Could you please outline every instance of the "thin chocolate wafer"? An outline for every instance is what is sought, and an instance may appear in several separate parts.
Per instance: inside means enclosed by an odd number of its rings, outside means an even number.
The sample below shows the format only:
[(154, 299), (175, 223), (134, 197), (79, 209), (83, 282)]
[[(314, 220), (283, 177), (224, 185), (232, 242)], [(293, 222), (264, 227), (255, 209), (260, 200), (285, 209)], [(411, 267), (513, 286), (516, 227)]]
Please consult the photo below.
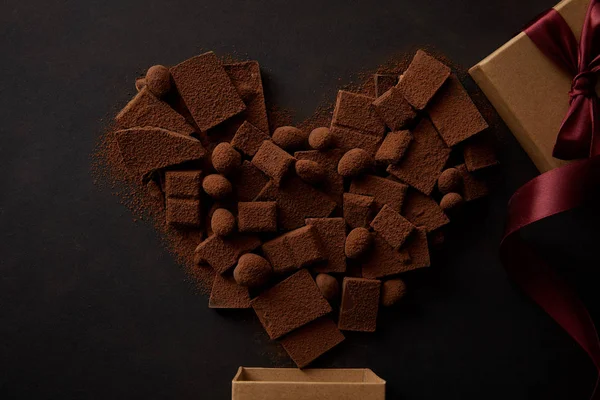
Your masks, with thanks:
[(270, 140), (270, 136), (246, 120), (237, 130), (230, 144), (236, 149), (249, 157), (253, 157), (259, 149), (263, 141)]
[(375, 155), (375, 161), (381, 164), (395, 164), (399, 163), (406, 152), (413, 138), (412, 134), (406, 130), (398, 131), (388, 133), (377, 151)]
[(330, 133), (331, 133), (334, 146), (346, 152), (355, 148), (360, 148), (366, 151), (371, 155), (374, 155), (383, 139), (381, 136), (375, 136), (367, 134), (355, 129), (332, 124), (330, 128)]
[(387, 205), (385, 204), (370, 224), (374, 231), (383, 237), (387, 241), (389, 245), (396, 249), (400, 248), (415, 229), (414, 225), (397, 212)]

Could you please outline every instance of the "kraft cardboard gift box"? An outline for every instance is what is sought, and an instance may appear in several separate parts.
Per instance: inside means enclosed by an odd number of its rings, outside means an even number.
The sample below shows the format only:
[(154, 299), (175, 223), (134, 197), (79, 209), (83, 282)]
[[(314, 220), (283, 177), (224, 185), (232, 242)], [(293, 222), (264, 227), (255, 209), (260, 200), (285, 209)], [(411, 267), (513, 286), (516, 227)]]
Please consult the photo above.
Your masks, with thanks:
[(302, 370), (291, 368), (256, 368), (240, 367), (232, 382), (232, 400), (317, 400), (385, 400), (385, 382), (369, 369), (306, 369)]
[[(521, 32), (482, 61), (470, 69), (469, 73), (480, 87), (541, 173), (565, 164), (566, 162), (552, 157), (552, 151), (562, 121), (569, 107), (569, 92), (573, 78), (557, 66), (538, 49), (525, 33)], [(554, 7), (563, 17), (579, 41), (589, 0), (564, 0)]]

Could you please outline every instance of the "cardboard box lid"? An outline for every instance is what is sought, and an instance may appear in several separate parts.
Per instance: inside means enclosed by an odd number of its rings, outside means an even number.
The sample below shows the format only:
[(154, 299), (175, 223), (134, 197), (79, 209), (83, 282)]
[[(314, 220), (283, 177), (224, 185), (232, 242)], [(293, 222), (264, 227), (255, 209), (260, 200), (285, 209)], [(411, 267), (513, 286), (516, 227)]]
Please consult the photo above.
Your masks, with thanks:
[[(560, 126), (569, 106), (569, 93), (572, 77), (560, 69), (537, 48), (523, 31), (468, 71), (494, 106), (539, 170), (544, 172), (566, 163), (552, 157), (552, 151)], [(564, 0), (554, 7), (563, 17), (579, 41), (589, 0)]]
[(293, 400), (323, 399), (332, 400), (340, 399), (349, 400), (385, 400), (385, 382), (369, 369), (306, 369), (302, 370), (291, 368), (254, 368), (240, 367), (232, 382), (232, 400)]

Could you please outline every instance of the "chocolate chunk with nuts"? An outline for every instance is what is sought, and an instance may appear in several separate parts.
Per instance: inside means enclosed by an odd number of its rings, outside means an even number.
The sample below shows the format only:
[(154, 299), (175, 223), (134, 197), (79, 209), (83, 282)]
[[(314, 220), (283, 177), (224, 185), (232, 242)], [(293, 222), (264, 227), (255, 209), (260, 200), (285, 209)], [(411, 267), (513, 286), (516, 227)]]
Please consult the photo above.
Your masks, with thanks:
[(332, 311), (330, 305), (323, 297), (318, 287), (308, 272), (304, 268), (272, 288), (262, 293), (250, 302), (265, 329), (271, 339), (276, 339)]
[(235, 268), (233, 274), (235, 280), (239, 285), (251, 288), (256, 288), (266, 284), (272, 272), (272, 268), (269, 262), (261, 256), (252, 253), (248, 253), (241, 256), (236, 267)]
[(345, 246), (345, 253), (348, 258), (352, 259), (356, 259), (361, 257), (367, 253), (370, 248), (372, 244), (372, 236), (368, 229), (361, 227), (359, 227), (352, 230), (348, 235), (346, 239)]
[(217, 145), (213, 151), (212, 156), (212, 164), (216, 171), (222, 174), (226, 175), (230, 173), (241, 166), (241, 155), (233, 148), (231, 144), (226, 142), (222, 142)]
[(345, 153), (338, 163), (337, 170), (338, 174), (344, 177), (355, 177), (367, 172), (374, 167), (374, 161), (371, 155), (363, 149), (357, 148)]

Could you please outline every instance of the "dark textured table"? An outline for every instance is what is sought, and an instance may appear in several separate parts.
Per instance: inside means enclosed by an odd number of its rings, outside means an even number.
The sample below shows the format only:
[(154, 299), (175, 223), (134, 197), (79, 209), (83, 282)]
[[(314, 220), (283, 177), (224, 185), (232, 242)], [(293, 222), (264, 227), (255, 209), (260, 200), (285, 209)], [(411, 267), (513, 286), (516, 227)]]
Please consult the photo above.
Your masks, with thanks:
[[(0, 398), (143, 398), (228, 399), (231, 380), (238, 366), (291, 366), (267, 337), (252, 312), (217, 312), (207, 308), (207, 298), (198, 294), (148, 223), (133, 223), (131, 214), (110, 192), (94, 186), (90, 156), (108, 118), (132, 96), (136, 75), (155, 62), (170, 65), (207, 50), (259, 60), (264, 72), (269, 97), (281, 107), (297, 109), (297, 120), (309, 116), (321, 101), (333, 101), (337, 88), (361, 70), (371, 69), (393, 56), (428, 44), (466, 69), (504, 43), (535, 15), (553, 4), (553, 0), (524, 0), (316, 1), (221, 1), (7, 0), (0, 5), (1, 53), (0, 98), (2, 189), (0, 193)], [(382, 311), (377, 334), (347, 334), (347, 341), (315, 363), (317, 367), (370, 367), (388, 382), (388, 399), (585, 399), (592, 387), (594, 375), (589, 359), (555, 323), (508, 281), (497, 256), (506, 203), (513, 190), (537, 174), (535, 168), (503, 125), (498, 130), (504, 175), (490, 199), (471, 208), (461, 228), (454, 231), (432, 268), (409, 278), (411, 293), (401, 307)]]

